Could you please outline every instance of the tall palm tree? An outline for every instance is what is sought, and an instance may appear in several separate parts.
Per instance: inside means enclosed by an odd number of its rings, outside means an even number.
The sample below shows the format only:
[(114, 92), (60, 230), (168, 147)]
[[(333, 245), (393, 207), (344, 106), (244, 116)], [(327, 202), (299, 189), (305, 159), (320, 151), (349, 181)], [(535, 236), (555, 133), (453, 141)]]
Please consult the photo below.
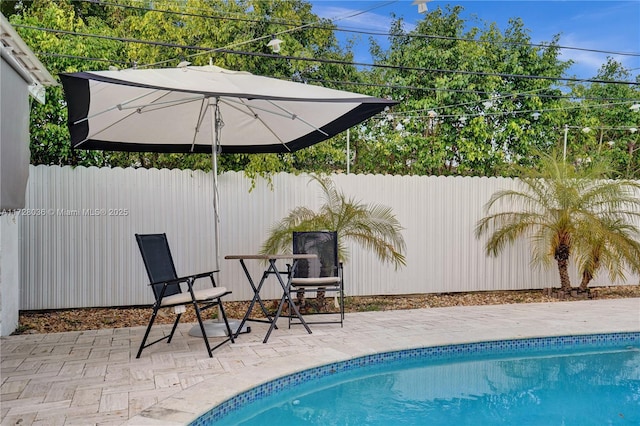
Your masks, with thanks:
[(273, 253), (292, 252), (292, 232), (297, 231), (311, 231), (326, 230), (337, 231), (339, 246), (339, 259), (344, 262), (348, 261), (347, 241), (352, 241), (369, 250), (373, 251), (381, 261), (391, 263), (397, 268), (406, 265), (406, 260), (403, 252), (406, 247), (404, 239), (401, 233), (402, 229), (391, 208), (376, 204), (364, 204), (351, 198), (347, 198), (344, 194), (336, 189), (330, 178), (326, 177), (312, 176), (312, 181), (316, 181), (322, 189), (325, 202), (317, 213), (306, 207), (298, 207), (292, 210), (288, 215), (273, 226), (266, 241), (262, 245), (260, 252), (264, 254)]
[(494, 193), (485, 207), (486, 215), (476, 224), (476, 237), (492, 231), (485, 246), (487, 254), (496, 256), (509, 244), (522, 237), (529, 237), (532, 243), (532, 263), (549, 264), (554, 259), (557, 263), (562, 291), (572, 290), (568, 269), (571, 254), (576, 254), (577, 265), (582, 275), (584, 290), (600, 267), (606, 267), (613, 278), (623, 277), (623, 266), (630, 266), (633, 271), (640, 270), (639, 246), (636, 239), (638, 232), (636, 224), (640, 218), (640, 186), (637, 182), (626, 180), (605, 180), (607, 169), (600, 164), (580, 169), (559, 159), (556, 154), (541, 154), (541, 170), (524, 172), (524, 176), (519, 181), (521, 190), (504, 190)]

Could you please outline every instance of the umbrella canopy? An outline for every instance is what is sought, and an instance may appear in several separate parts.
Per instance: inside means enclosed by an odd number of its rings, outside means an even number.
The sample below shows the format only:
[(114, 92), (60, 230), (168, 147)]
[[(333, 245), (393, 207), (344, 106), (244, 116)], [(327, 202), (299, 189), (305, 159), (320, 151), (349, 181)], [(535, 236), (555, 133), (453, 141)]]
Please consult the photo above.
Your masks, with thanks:
[[(160, 69), (133, 69), (114, 71), (81, 72), (60, 75), (68, 106), (71, 141), (74, 148), (117, 151), (179, 153), (211, 153), (213, 144), (219, 153), (275, 153), (292, 152), (330, 138), (393, 105), (395, 101), (321, 87), (254, 75), (246, 72), (233, 71), (210, 65)], [(220, 138), (222, 128), (225, 136)]]

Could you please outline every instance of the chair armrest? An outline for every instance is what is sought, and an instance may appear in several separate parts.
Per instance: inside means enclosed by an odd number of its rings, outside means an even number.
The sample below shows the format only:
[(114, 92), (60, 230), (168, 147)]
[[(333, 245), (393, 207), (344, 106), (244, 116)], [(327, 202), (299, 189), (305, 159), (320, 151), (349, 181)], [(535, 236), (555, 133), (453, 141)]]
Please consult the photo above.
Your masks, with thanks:
[(200, 278), (208, 277), (214, 274), (215, 273), (219, 272), (219, 270), (212, 270), (214, 271), (207, 272), (191, 275), (185, 278), (201, 279)]
[(188, 281), (190, 277), (182, 277), (174, 279), (161, 281), (160, 281), (149, 283), (148, 285), (152, 286), (161, 285), (180, 284), (180, 283)]
[(207, 277), (211, 277), (215, 273), (219, 272), (219, 270), (216, 270), (208, 272), (200, 273), (192, 275), (185, 276), (169, 280), (153, 282), (148, 285), (159, 285), (163, 284), (167, 285), (174, 284), (180, 284), (180, 283)]

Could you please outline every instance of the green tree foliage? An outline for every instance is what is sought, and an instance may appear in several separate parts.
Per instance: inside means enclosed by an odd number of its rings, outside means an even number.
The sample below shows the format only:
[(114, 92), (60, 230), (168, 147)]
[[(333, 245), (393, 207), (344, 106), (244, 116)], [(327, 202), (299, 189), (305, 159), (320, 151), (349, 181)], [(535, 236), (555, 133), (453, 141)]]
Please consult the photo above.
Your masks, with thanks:
[[(85, 165), (108, 165), (109, 154), (98, 152), (71, 150), (67, 126), (66, 109), (62, 88), (58, 86), (47, 90), (47, 101), (44, 106), (32, 101), (30, 130), (31, 134), (31, 160), (32, 164)], [(113, 57), (118, 44), (109, 40), (86, 39), (61, 33), (48, 33), (37, 29), (17, 27), (20, 35), (34, 51), (38, 53), (43, 64), (55, 75), (61, 72), (72, 72), (105, 66), (98, 61), (79, 61), (69, 56), (81, 56), (91, 58)], [(26, 3), (27, 7), (23, 14), (16, 14), (11, 17), (12, 24), (37, 28), (44, 27), (67, 31), (86, 32), (88, 27), (84, 21), (77, 17), (74, 7), (69, 3), (45, 0)], [(108, 32), (109, 28), (103, 25), (100, 30)], [(45, 55), (41, 52), (50, 52), (56, 55)]]
[(588, 284), (600, 268), (607, 268), (612, 280), (624, 277), (625, 266), (634, 272), (640, 271), (640, 232), (635, 224), (640, 217), (640, 185), (637, 181), (619, 180), (603, 180), (607, 169), (599, 163), (579, 168), (552, 155), (542, 154), (540, 171), (523, 171), (525, 177), (520, 180), (521, 190), (500, 190), (492, 195), (485, 207), (487, 215), (476, 224), (476, 236), (490, 234), (486, 246), (487, 255), (497, 256), (506, 246), (523, 237), (528, 237), (532, 245), (532, 262), (539, 264), (549, 264), (552, 260), (556, 261), (560, 277), (561, 289), (568, 291), (572, 289), (568, 269), (569, 261), (573, 255), (582, 277), (581, 288), (585, 291)]
[(630, 105), (640, 102), (640, 88), (636, 85), (606, 83), (610, 81), (630, 81), (630, 73), (618, 62), (611, 58), (601, 67), (595, 79), (604, 83), (595, 83), (588, 86), (581, 84), (574, 85), (572, 93), (585, 98), (580, 108), (573, 111), (568, 121), (576, 124), (568, 139), (568, 152), (574, 162), (587, 162), (597, 158), (607, 162), (614, 172), (614, 178), (640, 179), (640, 160), (637, 155), (637, 151), (640, 146), (640, 112), (630, 109)]
[(541, 132), (541, 122), (533, 119), (531, 114), (539, 109), (556, 107), (559, 102), (551, 96), (560, 94), (551, 80), (518, 77), (532, 75), (559, 77), (570, 64), (558, 60), (557, 36), (545, 47), (533, 46), (522, 21), (516, 18), (502, 34), (493, 23), (467, 29), (467, 23), (460, 18), (461, 6), (431, 11), (411, 32), (404, 32), (401, 19), (394, 23), (390, 48), (386, 52), (374, 47), (378, 62), (397, 67), (373, 70), (372, 77), (377, 81), (389, 83), (391, 97), (401, 101), (386, 127), (380, 127), (375, 139), (388, 141), (359, 151), (359, 171), (382, 172), (382, 157), (395, 159), (396, 173), (409, 174), (433, 174), (492, 175), (509, 174), (511, 164), (532, 162), (531, 150), (549, 147), (551, 143)]
[[(2, 1), (2, 10), (53, 75), (63, 72), (105, 69), (109, 66), (125, 67), (174, 66), (184, 58), (197, 66), (212, 62), (219, 66), (399, 100), (400, 104), (386, 114), (350, 130), (351, 168), (355, 173), (381, 173), (385, 174), (510, 176), (519, 172), (515, 165), (536, 167), (538, 159), (534, 151), (563, 146), (564, 126), (569, 125), (567, 134), (568, 160), (576, 165), (603, 158), (611, 165), (615, 177), (636, 178), (640, 176), (639, 140), (640, 114), (629, 109), (630, 104), (640, 101), (640, 84), (616, 84), (631, 77), (628, 70), (611, 58), (594, 78), (603, 82), (593, 84), (574, 82), (568, 87), (553, 78), (563, 77), (571, 63), (560, 60), (559, 37), (535, 46), (523, 21), (514, 18), (502, 32), (495, 24), (477, 19), (468, 22), (461, 18), (462, 6), (449, 6), (431, 11), (409, 32), (400, 18), (392, 20), (389, 49), (383, 49), (373, 41), (370, 48), (378, 67), (354, 67), (350, 45), (340, 46), (335, 36), (335, 25), (314, 15), (308, 0), (181, 0), (121, 0), (116, 3), (65, 0)], [(69, 149), (66, 110), (62, 89), (49, 89), (47, 105), (32, 104), (32, 163), (39, 164), (158, 167), (211, 169), (209, 155), (97, 152)], [(252, 176), (278, 171), (327, 173), (345, 171), (347, 138), (345, 133), (325, 142), (294, 153), (258, 155), (222, 155), (219, 160), (219, 170), (243, 170)], [(266, 45), (273, 34), (283, 41), (281, 53), (275, 55)], [(317, 58), (334, 60), (338, 63), (313, 60)]]

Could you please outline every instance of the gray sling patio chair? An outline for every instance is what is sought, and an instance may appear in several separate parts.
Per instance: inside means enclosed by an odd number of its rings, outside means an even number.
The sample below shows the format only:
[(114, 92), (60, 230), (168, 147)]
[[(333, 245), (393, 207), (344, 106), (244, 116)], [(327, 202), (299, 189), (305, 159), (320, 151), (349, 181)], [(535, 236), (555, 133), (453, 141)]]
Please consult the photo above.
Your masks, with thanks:
[[(290, 283), (290, 291), (298, 294), (298, 302), (302, 299), (301, 295), (305, 296), (310, 293), (325, 295), (331, 292), (337, 297), (339, 312), (331, 311), (324, 311), (324, 306), (320, 306), (318, 311), (302, 315), (311, 315), (330, 314), (339, 316), (339, 320), (308, 320), (305, 316), (305, 322), (310, 324), (329, 323), (340, 323), (343, 327), (344, 315), (344, 294), (343, 267), (338, 258), (338, 242), (337, 231), (315, 231), (311, 232), (293, 232), (293, 254), (314, 254), (318, 257), (314, 259), (299, 259), (296, 269), (289, 273), (293, 273)], [(293, 324), (295, 317), (289, 316), (289, 325)]]
[[(166, 234), (135, 234), (136, 238), (145, 266), (155, 298), (155, 302), (152, 307), (153, 311), (143, 339), (138, 351), (136, 358), (140, 357), (143, 349), (166, 339), (170, 344), (184, 310), (176, 309), (176, 319), (169, 334), (150, 343), (146, 343), (159, 310), (163, 308), (172, 308), (190, 305), (194, 307), (196, 315), (209, 357), (213, 357), (211, 352), (228, 341), (234, 342), (233, 335), (223, 308), (222, 297), (231, 293), (224, 287), (218, 287), (213, 276), (217, 271), (213, 271), (180, 277), (177, 275), (167, 239)], [(228, 338), (212, 347), (206, 334), (201, 315), (202, 311), (215, 306), (219, 307), (220, 314), (225, 324)], [(195, 280), (209, 278), (213, 286), (202, 289), (194, 289)]]

